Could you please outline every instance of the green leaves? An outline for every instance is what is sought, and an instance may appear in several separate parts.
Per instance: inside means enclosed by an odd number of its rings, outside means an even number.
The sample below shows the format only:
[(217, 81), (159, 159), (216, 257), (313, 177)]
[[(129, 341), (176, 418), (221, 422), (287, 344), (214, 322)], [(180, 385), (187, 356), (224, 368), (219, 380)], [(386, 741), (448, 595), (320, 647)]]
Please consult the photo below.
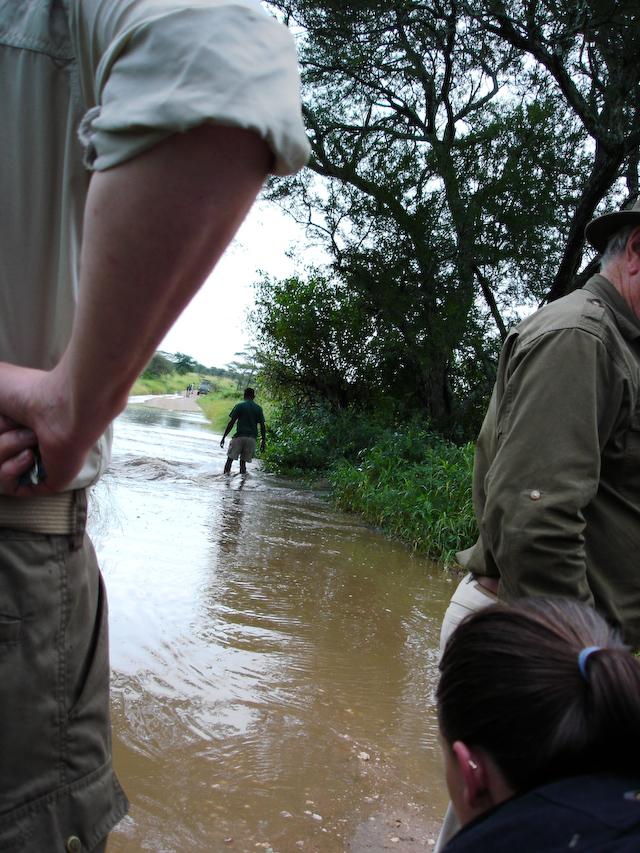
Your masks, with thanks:
[[(460, 0), (401, 0), (351, 3), (275, 0), (299, 38), (305, 117), (313, 148), (311, 167), (273, 190), (273, 197), (292, 211), (329, 253), (333, 262), (324, 275), (335, 288), (335, 303), (328, 304), (316, 287), (305, 295), (318, 301), (320, 337), (327, 342), (330, 321), (337, 331), (328, 349), (334, 359), (344, 328), (339, 313), (357, 321), (351, 360), (344, 346), (336, 362), (343, 373), (370, 376), (373, 363), (380, 387), (411, 408), (420, 405), (434, 427), (451, 436), (464, 409), (464, 433), (473, 432), (466, 392), (490, 386), (496, 337), (551, 293), (560, 296), (577, 285), (584, 247), (584, 226), (599, 204), (621, 195), (623, 173), (630, 191), (638, 185), (640, 77), (636, 0), (576, 3), (571, 0)], [(282, 387), (297, 382), (301, 363), (316, 360), (317, 350), (270, 372)], [(313, 326), (309, 312), (295, 313), (289, 303), (287, 317), (301, 329)], [(342, 395), (331, 378), (328, 392), (332, 404)], [(303, 294), (292, 281), (292, 298)], [(271, 327), (277, 337), (284, 327)]]
[(477, 534), (471, 499), (471, 484), (473, 464), (473, 445), (458, 447), (415, 425), (403, 431), (388, 432), (364, 453), (360, 465), (345, 460), (336, 464), (329, 474), (333, 497), (339, 507), (361, 514), (367, 521), (380, 527), (412, 548), (446, 564), (454, 561), (455, 552), (470, 545)]
[(411, 548), (445, 564), (453, 562), (455, 551), (470, 546), (477, 534), (471, 498), (473, 446), (469, 444), (459, 447), (437, 436), (417, 420), (395, 428), (383, 425), (388, 412), (379, 411), (376, 417), (366, 416), (351, 409), (336, 414), (321, 406), (297, 406), (290, 404), (271, 414), (267, 449), (262, 458), (267, 470), (309, 478), (328, 477), (332, 499), (341, 509), (361, 515), (365, 520), (404, 542)]

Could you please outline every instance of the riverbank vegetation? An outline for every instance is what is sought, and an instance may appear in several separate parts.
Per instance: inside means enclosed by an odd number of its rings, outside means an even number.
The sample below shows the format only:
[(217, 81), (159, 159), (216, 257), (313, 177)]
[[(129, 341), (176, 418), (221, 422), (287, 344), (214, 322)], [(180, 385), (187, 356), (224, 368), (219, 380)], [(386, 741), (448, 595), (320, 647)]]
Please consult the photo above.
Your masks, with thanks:
[(410, 548), (446, 564), (453, 563), (456, 551), (469, 546), (477, 535), (471, 500), (473, 445), (469, 443), (459, 446), (426, 429), (419, 421), (394, 425), (385, 424), (384, 416), (368, 417), (349, 409), (336, 413), (325, 405), (301, 406), (284, 405), (273, 410), (269, 424), (268, 440), (263, 462), (267, 470), (312, 481), (323, 477), (330, 483), (332, 500), (341, 509), (359, 514), (368, 522), (407, 544)]
[[(181, 353), (170, 354), (159, 351), (155, 353), (145, 370), (138, 379), (131, 390), (131, 395), (155, 395), (185, 393), (188, 385), (193, 386), (194, 397), (214, 431), (222, 433), (227, 425), (229, 413), (234, 404), (242, 399), (242, 391), (255, 377), (257, 366), (254, 360), (246, 353), (238, 353), (240, 360), (234, 361), (225, 368), (207, 368), (188, 355)], [(208, 390), (206, 394), (197, 394), (202, 383), (206, 384)], [(267, 401), (265, 411), (269, 414), (269, 405)]]
[(302, 267), (284, 281), (263, 274), (256, 284), (256, 307), (253, 315), (260, 400), (274, 400), (264, 464), (271, 470), (329, 477), (335, 501), (434, 557), (449, 559), (456, 548), (469, 544), (474, 534), (470, 501), (472, 447), (495, 379), (498, 353), (510, 327), (530, 311), (583, 285), (599, 264), (584, 240), (584, 226), (594, 216), (635, 197), (640, 187), (640, 43), (637, 38), (637, 0), (581, 4), (566, 0), (506, 4), (500, 0), (440, 0), (434, 3), (399, 0), (349, 4), (336, 0), (270, 0), (267, 4), (297, 35), (302, 74), (303, 110), (312, 150), (309, 168), (271, 184), (267, 194), (306, 226), (309, 240), (322, 248), (326, 262)]
[(272, 185), (269, 194), (307, 226), (308, 237), (324, 249), (327, 262), (280, 280), (263, 275), (256, 285), (255, 329), (263, 386), (278, 403), (264, 463), (273, 470), (326, 471), (336, 501), (429, 554), (445, 557), (474, 538), (470, 501), (471, 451), (494, 382), (498, 353), (510, 327), (531, 310), (584, 284), (599, 262), (584, 242), (584, 226), (593, 216), (634, 196), (639, 190), (640, 97), (640, 48), (635, 37), (638, 10), (631, 0), (590, 4), (545, 0), (510, 5), (496, 0), (426, 3), (407, 0), (362, 4), (274, 0), (268, 4), (297, 32), (303, 79), (304, 115), (313, 149), (309, 169)]
[(131, 395), (156, 394), (168, 394), (184, 392), (190, 383), (197, 390), (202, 382), (206, 383), (213, 393), (223, 397), (234, 397), (248, 384), (254, 380), (258, 366), (248, 353), (236, 353), (241, 359), (233, 362), (222, 368), (205, 366), (187, 354), (157, 351), (130, 391)]

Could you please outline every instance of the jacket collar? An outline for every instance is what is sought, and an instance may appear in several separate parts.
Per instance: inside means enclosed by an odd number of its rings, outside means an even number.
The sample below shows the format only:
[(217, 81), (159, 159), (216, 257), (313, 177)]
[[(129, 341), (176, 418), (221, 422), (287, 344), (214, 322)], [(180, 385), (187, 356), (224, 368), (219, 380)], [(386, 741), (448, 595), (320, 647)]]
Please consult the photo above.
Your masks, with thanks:
[(583, 289), (592, 293), (609, 307), (615, 316), (616, 322), (621, 333), (627, 340), (634, 340), (640, 337), (640, 321), (635, 315), (626, 301), (611, 282), (601, 274), (596, 274), (588, 280)]

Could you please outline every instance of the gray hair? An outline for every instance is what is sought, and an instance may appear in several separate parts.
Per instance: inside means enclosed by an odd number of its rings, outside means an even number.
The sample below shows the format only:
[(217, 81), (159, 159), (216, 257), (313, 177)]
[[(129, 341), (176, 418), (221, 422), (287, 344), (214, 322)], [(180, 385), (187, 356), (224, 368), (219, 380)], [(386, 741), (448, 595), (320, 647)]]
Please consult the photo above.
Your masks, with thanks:
[(610, 237), (601, 258), (601, 269), (608, 263), (622, 253), (626, 247), (629, 238), (633, 230), (637, 228), (637, 224), (631, 224), (622, 228)]

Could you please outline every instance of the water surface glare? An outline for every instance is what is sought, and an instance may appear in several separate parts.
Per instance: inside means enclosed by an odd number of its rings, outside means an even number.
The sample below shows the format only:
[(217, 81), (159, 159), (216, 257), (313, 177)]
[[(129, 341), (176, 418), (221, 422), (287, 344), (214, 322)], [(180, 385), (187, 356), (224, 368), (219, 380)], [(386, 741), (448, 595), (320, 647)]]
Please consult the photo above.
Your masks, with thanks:
[(432, 693), (437, 678), (436, 651), (439, 626), (452, 586), (442, 571), (346, 515), (333, 511), (320, 494), (305, 492), (250, 465), (248, 477), (221, 475), (225, 455), (202, 416), (130, 405), (115, 424), (113, 467), (94, 491), (90, 525), (109, 592), (114, 750), (117, 771), (131, 801), (131, 813), (111, 836), (109, 851), (255, 851), (328, 853), (425, 849), (445, 806)]

